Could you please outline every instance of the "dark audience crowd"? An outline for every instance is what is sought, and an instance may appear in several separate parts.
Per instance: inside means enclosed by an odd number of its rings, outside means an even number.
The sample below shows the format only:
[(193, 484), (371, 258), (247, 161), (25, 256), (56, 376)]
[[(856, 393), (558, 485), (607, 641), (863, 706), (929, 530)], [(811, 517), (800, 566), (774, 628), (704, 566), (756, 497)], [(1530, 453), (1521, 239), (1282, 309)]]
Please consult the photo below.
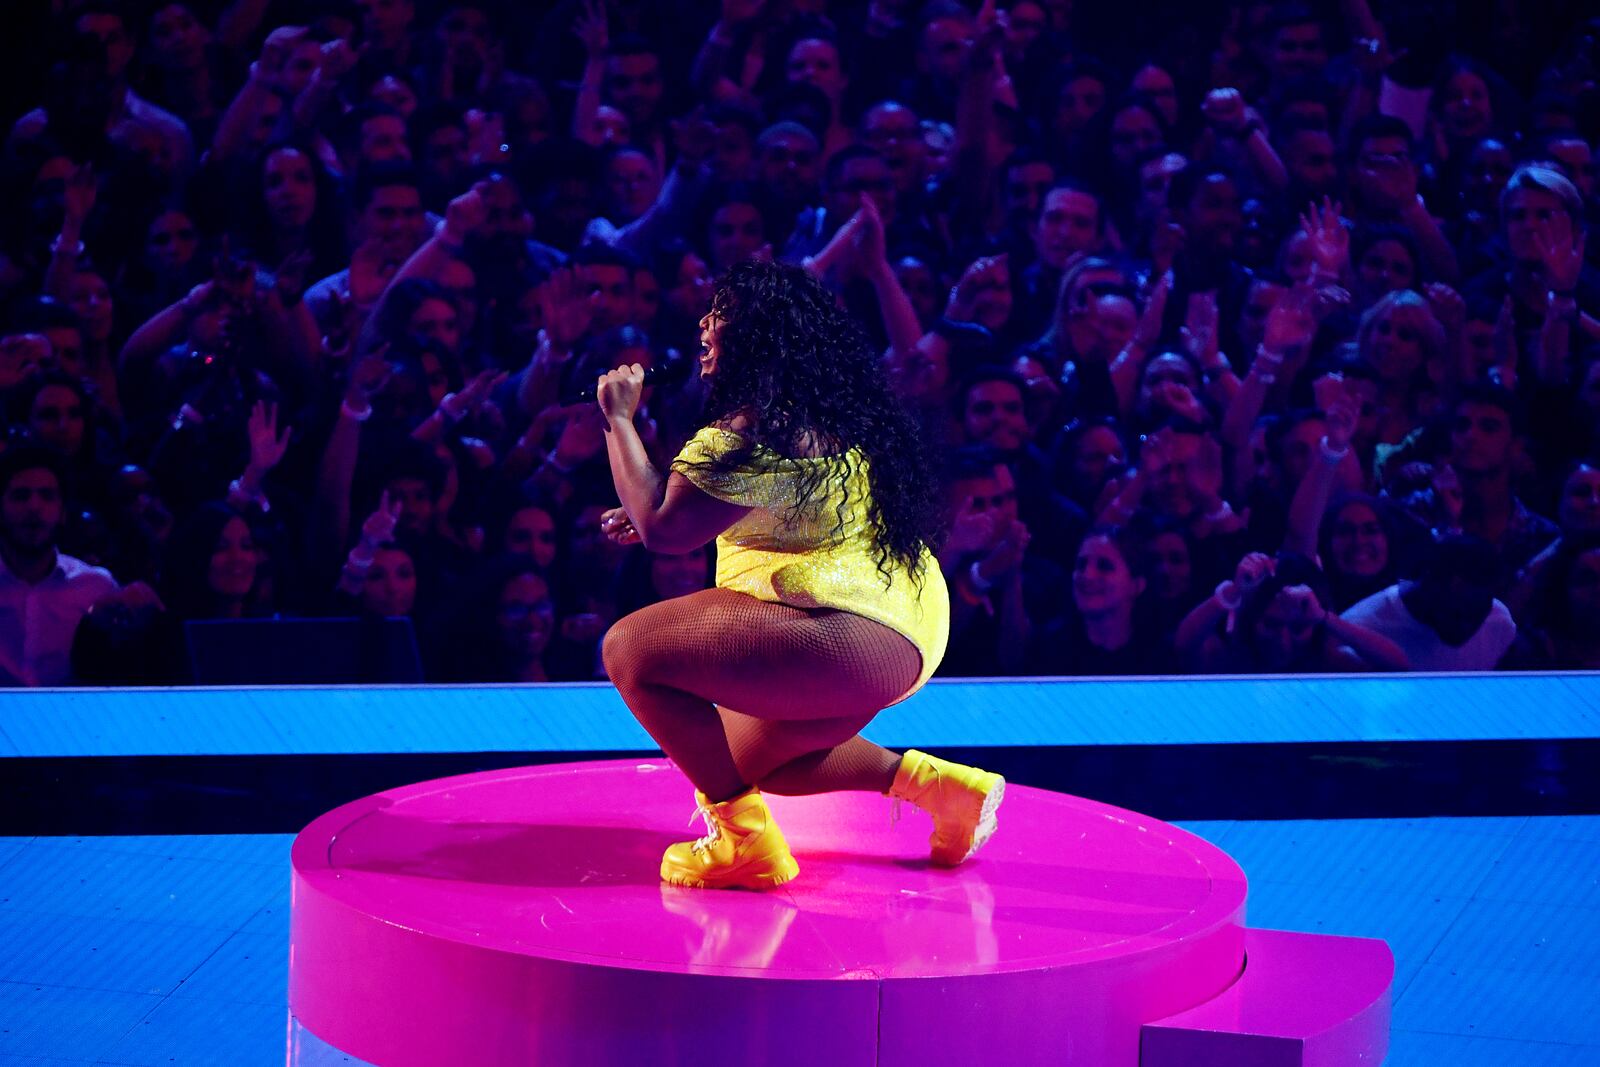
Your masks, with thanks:
[(0, 199), (0, 685), (179, 684), (196, 680), (195, 626), (254, 620), (255, 642), (314, 620), (410, 629), (426, 680), (524, 682), (600, 679), (599, 639), (620, 614), (712, 584), (715, 546), (676, 556), (611, 542), (597, 520), (616, 504), (597, 405), (576, 395), (606, 369), (637, 362), (656, 370), (638, 425), (662, 467), (700, 425), (699, 324), (721, 271), (750, 256), (804, 264), (853, 312), (924, 431), (927, 462), (941, 473), (949, 522), (938, 556), (950, 589), (953, 628), (942, 675), (1089, 675), (1600, 668), (1600, 245), (1584, 239), (1600, 218), (1600, 16), (1585, 0), (984, 0), (557, 0), (39, 0), (7, 7)]

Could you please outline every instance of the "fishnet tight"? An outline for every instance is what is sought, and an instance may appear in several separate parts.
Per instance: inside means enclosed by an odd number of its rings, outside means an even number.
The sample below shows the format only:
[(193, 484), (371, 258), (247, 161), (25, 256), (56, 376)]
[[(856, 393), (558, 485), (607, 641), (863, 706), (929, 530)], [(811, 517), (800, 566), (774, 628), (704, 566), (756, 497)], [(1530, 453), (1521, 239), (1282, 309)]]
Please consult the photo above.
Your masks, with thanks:
[(921, 658), (915, 646), (890, 627), (841, 611), (804, 609), (761, 601), (741, 593), (715, 588), (648, 606), (618, 621), (604, 637), (603, 655), (608, 674), (636, 718), (693, 783), (713, 801), (728, 799), (754, 783), (772, 794), (797, 795), (846, 790), (888, 791), (900, 757), (858, 736), (860, 730), (884, 707), (901, 696), (921, 672)]

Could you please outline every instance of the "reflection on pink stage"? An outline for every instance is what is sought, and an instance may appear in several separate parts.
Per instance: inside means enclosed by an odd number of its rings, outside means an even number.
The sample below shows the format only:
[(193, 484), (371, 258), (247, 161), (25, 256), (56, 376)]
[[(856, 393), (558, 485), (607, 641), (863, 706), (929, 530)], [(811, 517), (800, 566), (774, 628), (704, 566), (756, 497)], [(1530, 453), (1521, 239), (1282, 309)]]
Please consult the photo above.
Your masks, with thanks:
[[(666, 762), (616, 761), (503, 770), (426, 782), (354, 801), (317, 819), (295, 841), (289, 1002), (298, 1021), (327, 1042), (373, 1063), (910, 1064), (977, 1062), (1115, 1065), (1381, 1062), (1386, 1044), (1391, 956), (1383, 942), (1325, 937), (1287, 943), (1245, 928), (1245, 873), (1223, 851), (1178, 828), (1119, 808), (1026, 787), (1009, 788), (998, 832), (979, 857), (952, 871), (927, 864), (928, 819), (915, 809), (891, 826), (889, 800), (869, 793), (768, 799), (802, 868), (799, 879), (769, 894), (660, 886), (656, 868), (667, 844), (700, 835), (689, 784)], [(1298, 1059), (1255, 1058), (1287, 1040), (1301, 1043)]]

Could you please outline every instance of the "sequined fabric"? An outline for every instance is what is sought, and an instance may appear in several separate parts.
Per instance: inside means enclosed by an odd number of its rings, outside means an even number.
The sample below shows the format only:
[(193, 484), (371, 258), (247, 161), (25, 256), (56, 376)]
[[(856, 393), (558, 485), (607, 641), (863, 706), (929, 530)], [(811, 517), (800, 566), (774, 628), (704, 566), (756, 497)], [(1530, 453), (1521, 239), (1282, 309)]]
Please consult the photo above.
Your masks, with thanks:
[[(852, 452), (849, 478), (837, 477), (804, 515), (790, 516), (803, 464), (838, 463), (827, 458), (792, 460), (756, 458), (748, 467), (725, 473), (695, 467), (743, 444), (738, 433), (706, 426), (686, 444), (672, 467), (710, 496), (754, 509), (718, 537), (716, 585), (765, 600), (805, 608), (826, 608), (850, 612), (891, 627), (911, 641), (922, 655), (922, 673), (901, 700), (925, 684), (942, 658), (948, 637), (950, 600), (936, 559), (925, 549), (921, 588), (901, 566), (892, 563), (888, 587), (877, 565), (868, 514), (869, 490), (865, 457)], [(847, 498), (842, 530), (836, 530), (840, 498)]]

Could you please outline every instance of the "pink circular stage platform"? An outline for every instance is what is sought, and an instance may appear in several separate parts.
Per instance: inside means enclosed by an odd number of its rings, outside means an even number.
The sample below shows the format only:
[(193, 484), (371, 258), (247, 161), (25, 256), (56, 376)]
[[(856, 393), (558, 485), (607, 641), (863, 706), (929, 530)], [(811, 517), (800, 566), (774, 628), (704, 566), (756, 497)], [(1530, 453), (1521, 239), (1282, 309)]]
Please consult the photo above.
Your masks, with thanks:
[(927, 864), (928, 817), (911, 807), (891, 826), (889, 800), (868, 793), (769, 799), (801, 867), (798, 879), (770, 894), (663, 887), (656, 873), (665, 846), (703, 834), (687, 780), (665, 762), (613, 761), (497, 771), (425, 782), (348, 803), (313, 822), (294, 842), (289, 1002), (299, 1022), (339, 1049), (380, 1064), (653, 1064), (718, 1065), (1083, 1064), (1136, 1067), (1141, 1026), (1212, 1000), (1233, 984), (1245, 965), (1245, 874), (1224, 852), (1183, 830), (1122, 809), (1036, 789), (1009, 786), (995, 837), (977, 857), (953, 871)]

